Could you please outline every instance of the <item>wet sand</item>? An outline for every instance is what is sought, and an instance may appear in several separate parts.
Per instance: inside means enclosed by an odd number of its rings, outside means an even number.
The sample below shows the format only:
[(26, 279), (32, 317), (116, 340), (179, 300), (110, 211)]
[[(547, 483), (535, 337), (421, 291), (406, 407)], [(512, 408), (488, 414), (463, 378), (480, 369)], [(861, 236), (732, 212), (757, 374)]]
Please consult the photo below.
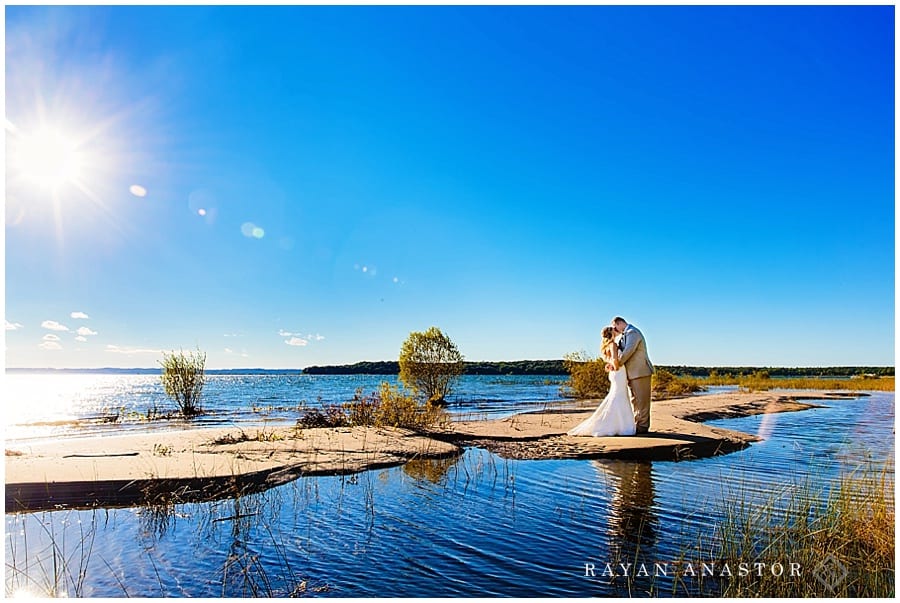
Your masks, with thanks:
[(42, 443), (6, 443), (6, 511), (202, 501), (261, 491), (307, 475), (336, 475), (398, 465), (414, 459), (444, 458), (457, 455), (465, 445), (488, 448), (503, 457), (522, 459), (572, 458), (685, 459), (700, 458), (741, 449), (760, 439), (756, 435), (703, 425), (702, 420), (803, 410), (817, 406), (810, 401), (854, 397), (848, 394), (819, 392), (771, 393), (714, 394), (653, 402), (651, 412), (651, 433), (640, 436), (594, 438), (569, 436), (565, 432), (590, 415), (599, 401), (591, 400), (555, 406), (544, 411), (518, 414), (502, 420), (458, 421), (445, 430), (425, 435), (399, 429), (355, 427), (296, 430), (292, 427), (240, 430), (236, 428), (190, 429), (151, 433), (71, 439)]

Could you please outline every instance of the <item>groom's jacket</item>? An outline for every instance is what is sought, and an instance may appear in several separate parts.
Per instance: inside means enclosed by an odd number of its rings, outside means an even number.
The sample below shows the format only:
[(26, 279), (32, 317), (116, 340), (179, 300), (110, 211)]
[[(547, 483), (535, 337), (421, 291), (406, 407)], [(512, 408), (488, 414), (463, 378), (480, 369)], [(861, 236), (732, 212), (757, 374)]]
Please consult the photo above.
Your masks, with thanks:
[(654, 370), (647, 353), (645, 340), (641, 332), (636, 328), (629, 324), (623, 334), (620, 344), (620, 363), (626, 367), (627, 379), (633, 379), (643, 377), (651, 376)]

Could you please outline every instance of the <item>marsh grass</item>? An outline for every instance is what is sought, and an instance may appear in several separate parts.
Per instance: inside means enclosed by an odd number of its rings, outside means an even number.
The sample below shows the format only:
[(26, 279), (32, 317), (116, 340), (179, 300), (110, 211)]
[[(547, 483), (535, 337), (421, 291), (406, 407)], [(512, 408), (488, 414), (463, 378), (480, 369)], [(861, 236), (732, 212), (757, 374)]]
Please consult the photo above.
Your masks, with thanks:
[[(697, 573), (682, 577), (674, 588), (689, 594), (728, 597), (894, 597), (894, 477), (892, 461), (879, 466), (869, 463), (829, 485), (817, 486), (808, 480), (784, 488), (760, 502), (754, 501), (752, 493), (742, 490), (723, 497), (720, 510), (722, 518), (711, 535), (698, 536), (695, 547), (683, 552), (682, 564), (691, 564)], [(703, 564), (716, 569), (707, 576), (702, 573)], [(739, 570), (742, 562), (750, 569), (746, 573)], [(721, 572), (726, 564), (730, 567), (728, 576)]]
[[(54, 514), (50, 513), (17, 515), (13, 528), (21, 530), (23, 536), (22, 549), (17, 547), (14, 539), (8, 538), (7, 552), (5, 560), (5, 588), (7, 596), (56, 597), (81, 597), (86, 595), (85, 584), (93, 552), (96, 532), (96, 515), (92, 514), (91, 524), (85, 527), (77, 513), (66, 512), (58, 524)], [(77, 522), (77, 531), (68, 529), (67, 524), (73, 521)], [(37, 530), (29, 530), (30, 523), (37, 523)], [(28, 541), (32, 533), (32, 542)], [(71, 537), (76, 539), (73, 545)]]
[(895, 378), (891, 376), (858, 376), (847, 379), (819, 378), (772, 378), (767, 371), (757, 371), (748, 375), (719, 374), (714, 371), (707, 378), (685, 377), (679, 377), (683, 381), (700, 387), (728, 385), (736, 385), (743, 389), (750, 391), (767, 391), (771, 389), (801, 389), (851, 391), (895, 391)]

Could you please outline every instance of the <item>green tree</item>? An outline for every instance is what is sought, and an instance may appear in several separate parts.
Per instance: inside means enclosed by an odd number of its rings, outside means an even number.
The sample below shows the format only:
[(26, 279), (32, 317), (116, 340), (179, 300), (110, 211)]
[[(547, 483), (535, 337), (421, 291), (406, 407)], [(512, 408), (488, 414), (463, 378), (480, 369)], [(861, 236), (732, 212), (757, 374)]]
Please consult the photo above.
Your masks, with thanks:
[(412, 332), (402, 346), (399, 359), (399, 377), (403, 384), (427, 398), (428, 402), (437, 403), (443, 402), (452, 390), (452, 384), (463, 372), (464, 366), (463, 357), (452, 340), (437, 327), (432, 327), (424, 332)]
[(200, 402), (202, 392), (205, 382), (205, 366), (206, 354), (199, 351), (186, 354), (182, 351), (169, 353), (163, 352), (163, 359), (160, 363), (162, 367), (162, 373), (161, 377), (165, 392), (177, 405), (182, 415), (186, 417), (191, 417), (202, 413)]

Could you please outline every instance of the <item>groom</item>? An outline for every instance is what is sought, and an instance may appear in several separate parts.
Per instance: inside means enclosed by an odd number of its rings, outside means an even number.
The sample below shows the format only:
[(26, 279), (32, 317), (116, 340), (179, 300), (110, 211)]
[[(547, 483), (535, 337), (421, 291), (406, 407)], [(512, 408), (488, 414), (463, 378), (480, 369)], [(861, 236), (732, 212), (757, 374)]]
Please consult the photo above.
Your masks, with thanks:
[(619, 343), (620, 355), (620, 363), (626, 367), (626, 373), (631, 393), (631, 401), (635, 411), (636, 434), (648, 433), (650, 425), (651, 380), (653, 367), (649, 359), (644, 338), (641, 332), (635, 327), (629, 324), (621, 317), (615, 317), (612, 322), (615, 331), (621, 335)]

